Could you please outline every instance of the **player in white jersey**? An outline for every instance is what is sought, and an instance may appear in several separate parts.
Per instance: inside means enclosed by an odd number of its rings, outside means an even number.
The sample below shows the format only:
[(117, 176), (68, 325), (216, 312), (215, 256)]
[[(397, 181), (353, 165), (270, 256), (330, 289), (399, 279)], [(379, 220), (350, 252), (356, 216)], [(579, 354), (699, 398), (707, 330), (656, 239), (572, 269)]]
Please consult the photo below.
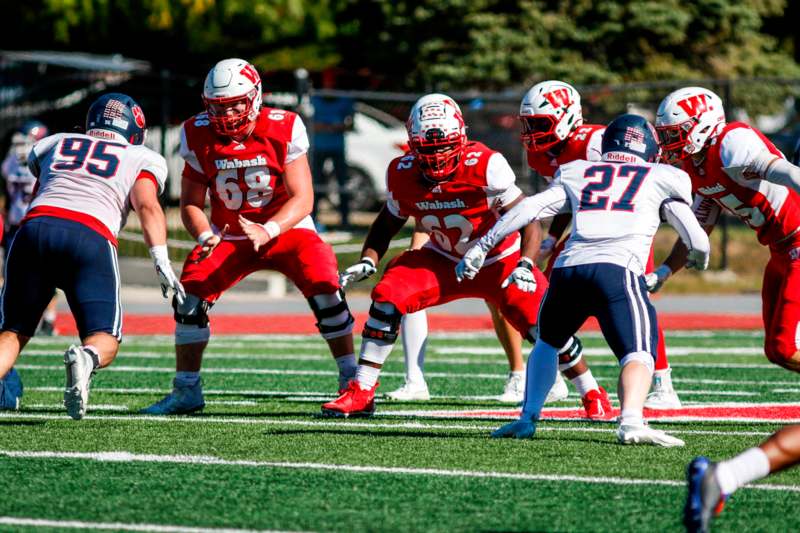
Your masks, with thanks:
[(622, 404), (617, 437), (622, 444), (648, 443), (663, 446), (683, 446), (683, 441), (647, 426), (643, 418), (643, 407), (652, 377), (658, 340), (656, 312), (649, 301), (643, 274), (653, 237), (663, 217), (675, 228), (690, 250), (687, 265), (703, 269), (708, 265), (709, 240), (690, 210), (691, 186), (689, 177), (683, 171), (656, 163), (659, 151), (653, 128), (643, 117), (623, 114), (607, 126), (602, 145), (603, 156), (601, 162), (577, 161), (560, 166), (548, 190), (524, 200), (500, 219), (464, 256), (456, 269), (458, 278), (475, 276), (488, 252), (504, 237), (531, 222), (570, 210), (574, 216), (571, 234), (551, 273), (550, 286), (539, 311), (539, 337), (528, 362), (526, 394), (520, 419), (493, 432), (494, 437), (528, 438), (533, 436), (545, 398), (554, 381), (557, 370), (557, 350), (591, 315), (597, 318), (604, 336), (622, 366), (617, 393)]
[[(27, 158), (34, 144), (48, 135), (48, 129), (44, 124), (36, 120), (27, 120), (12, 135), (9, 151), (0, 168), (0, 172), (5, 183), (5, 214), (2, 234), (5, 260), (9, 246), (28, 208), (33, 197), (34, 189), (37, 179), (30, 171), (27, 165)], [(43, 335), (53, 335), (57, 334), (55, 327), (57, 297), (54, 295), (43, 314), (42, 320), (36, 333)]]
[(86, 121), (86, 134), (62, 133), (45, 138), (35, 145), (28, 158), (29, 169), (38, 179), (35, 196), (9, 251), (1, 302), (0, 343), (0, 408), (18, 408), (22, 387), (20, 377), (12, 368), (20, 352), (33, 335), (42, 313), (55, 288), (63, 289), (77, 324), (82, 344), (70, 346), (64, 354), (66, 369), (65, 406), (71, 418), (80, 419), (86, 414), (89, 384), (96, 370), (109, 365), (116, 356), (121, 338), (122, 314), (119, 292), (120, 284), (115, 238), (132, 206), (141, 220), (145, 242), (149, 245), (164, 297), (171, 288), (179, 301), (183, 299), (183, 290), (172, 269), (167, 254), (165, 217), (158, 201), (158, 193), (163, 187), (168, 172), (164, 158), (144, 146), (145, 122), (141, 108), (127, 95), (112, 92), (101, 97), (90, 106)]

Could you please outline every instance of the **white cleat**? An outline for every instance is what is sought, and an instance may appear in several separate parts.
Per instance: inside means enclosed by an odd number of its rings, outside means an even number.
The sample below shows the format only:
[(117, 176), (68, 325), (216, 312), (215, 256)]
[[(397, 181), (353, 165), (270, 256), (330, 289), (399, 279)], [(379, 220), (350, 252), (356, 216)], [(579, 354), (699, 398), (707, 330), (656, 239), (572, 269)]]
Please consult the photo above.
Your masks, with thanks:
[(406, 381), (400, 388), (385, 394), (385, 397), (390, 400), (401, 401), (426, 401), (430, 400), (429, 390), (425, 381), (419, 382), (414, 382)]
[(85, 416), (88, 403), (89, 388), (94, 372), (94, 364), (91, 355), (78, 346), (73, 345), (64, 353), (64, 360), (66, 372), (66, 383), (64, 393), (64, 402), (68, 415), (75, 420), (80, 420)]
[(644, 407), (650, 409), (677, 409), (681, 408), (681, 402), (673, 388), (671, 380), (671, 367), (665, 370), (655, 371), (653, 378), (652, 390), (647, 397)]
[(567, 399), (569, 393), (567, 385), (561, 374), (557, 372), (555, 381), (545, 400), (545, 404), (561, 401)]
[(511, 403), (516, 404), (521, 403), (524, 399), (525, 383), (526, 377), (524, 373), (518, 373), (510, 372), (505, 384), (503, 394), (498, 397), (498, 401), (504, 403)]
[(685, 445), (684, 441), (670, 435), (663, 431), (654, 429), (645, 424), (634, 426), (621, 424), (617, 431), (617, 435), (618, 439), (621, 444), (647, 444), (665, 447), (681, 447)]

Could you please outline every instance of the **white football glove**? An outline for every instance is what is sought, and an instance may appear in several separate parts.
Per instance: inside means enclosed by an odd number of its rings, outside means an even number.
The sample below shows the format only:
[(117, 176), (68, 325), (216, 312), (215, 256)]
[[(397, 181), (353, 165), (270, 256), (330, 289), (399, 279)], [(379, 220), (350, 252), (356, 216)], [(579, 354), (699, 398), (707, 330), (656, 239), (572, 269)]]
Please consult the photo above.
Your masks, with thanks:
[(645, 275), (645, 281), (648, 292), (653, 293), (657, 292), (662, 286), (667, 279), (671, 276), (672, 272), (671, 268), (667, 264), (662, 264), (653, 272)]
[(158, 245), (150, 248), (150, 252), (159, 280), (161, 290), (164, 298), (168, 298), (169, 290), (172, 289), (175, 295), (176, 300), (179, 305), (183, 303), (185, 298), (185, 292), (183, 287), (173, 270), (168, 257), (166, 245)]
[(532, 293), (536, 292), (537, 284), (533, 270), (534, 266), (532, 260), (526, 257), (520, 257), (515, 269), (512, 272), (503, 282), (501, 286), (504, 289), (513, 283), (522, 291)]
[(363, 256), (360, 261), (344, 270), (339, 277), (339, 281), (341, 288), (345, 288), (349, 283), (361, 281), (373, 275), (377, 271), (376, 266), (372, 259)]
[(458, 282), (460, 282), (464, 279), (474, 279), (482, 267), (485, 260), (486, 254), (479, 245), (474, 245), (466, 252), (455, 268), (456, 277)]
[(557, 240), (553, 236), (549, 236), (541, 241), (538, 253), (536, 259), (537, 262), (541, 263), (547, 260), (552, 253), (557, 243)]
[(698, 250), (689, 250), (687, 258), (686, 268), (692, 268), (698, 270), (706, 270), (708, 266), (709, 260), (709, 255), (708, 251)]

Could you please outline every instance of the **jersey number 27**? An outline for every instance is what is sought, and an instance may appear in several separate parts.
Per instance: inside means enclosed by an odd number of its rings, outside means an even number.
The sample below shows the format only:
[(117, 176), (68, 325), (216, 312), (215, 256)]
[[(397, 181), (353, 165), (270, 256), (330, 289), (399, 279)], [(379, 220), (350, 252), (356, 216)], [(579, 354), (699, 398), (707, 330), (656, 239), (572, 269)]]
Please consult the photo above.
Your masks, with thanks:
[(632, 165), (597, 165), (587, 168), (584, 174), (584, 179), (589, 180), (600, 177), (600, 181), (592, 181), (582, 188), (579, 207), (579, 211), (602, 210), (608, 210), (610, 195), (599, 194), (611, 188), (616, 179), (622, 178), (631, 180), (628, 185), (617, 199), (611, 203), (610, 210), (632, 212), (634, 209), (633, 200), (651, 168)]

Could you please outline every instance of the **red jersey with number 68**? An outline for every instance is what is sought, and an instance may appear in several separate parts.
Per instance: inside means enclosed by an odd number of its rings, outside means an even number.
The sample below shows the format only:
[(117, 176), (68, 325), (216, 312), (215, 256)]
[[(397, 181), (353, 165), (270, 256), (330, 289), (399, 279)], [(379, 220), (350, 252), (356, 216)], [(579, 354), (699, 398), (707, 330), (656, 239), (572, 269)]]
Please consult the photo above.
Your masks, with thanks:
[[(463, 159), (454, 176), (447, 181), (435, 182), (423, 177), (413, 153), (393, 159), (387, 170), (387, 209), (395, 216), (401, 218), (414, 217), (432, 237), (426, 246), (457, 262), (476, 240), (485, 234), (499, 218), (499, 210), (519, 197), (522, 193), (515, 183), (515, 175), (503, 155), (477, 142), (468, 142)], [(519, 249), (519, 232), (510, 235), (491, 252), (487, 259), (488, 264), (513, 253)]]
[[(184, 178), (206, 185), (209, 189), (211, 201), (211, 223), (219, 229), (229, 225), (228, 235), (239, 236), (243, 234), (238, 222), (238, 214), (258, 223), (266, 223), (288, 199), (283, 177), (286, 165), (308, 152), (309, 143), (306, 131), (301, 119), (294, 112), (262, 107), (253, 132), (241, 143), (215, 133), (210, 124), (206, 113), (201, 113), (184, 122), (181, 134), (180, 154), (186, 162), (183, 173)], [(305, 227), (305, 220), (298, 224)]]
[(547, 179), (553, 177), (556, 171), (562, 165), (577, 160), (597, 161), (601, 160), (602, 153), (601, 148), (603, 132), (606, 126), (586, 124), (578, 127), (568, 136), (561, 152), (555, 157), (547, 152), (527, 152), (528, 166)]

